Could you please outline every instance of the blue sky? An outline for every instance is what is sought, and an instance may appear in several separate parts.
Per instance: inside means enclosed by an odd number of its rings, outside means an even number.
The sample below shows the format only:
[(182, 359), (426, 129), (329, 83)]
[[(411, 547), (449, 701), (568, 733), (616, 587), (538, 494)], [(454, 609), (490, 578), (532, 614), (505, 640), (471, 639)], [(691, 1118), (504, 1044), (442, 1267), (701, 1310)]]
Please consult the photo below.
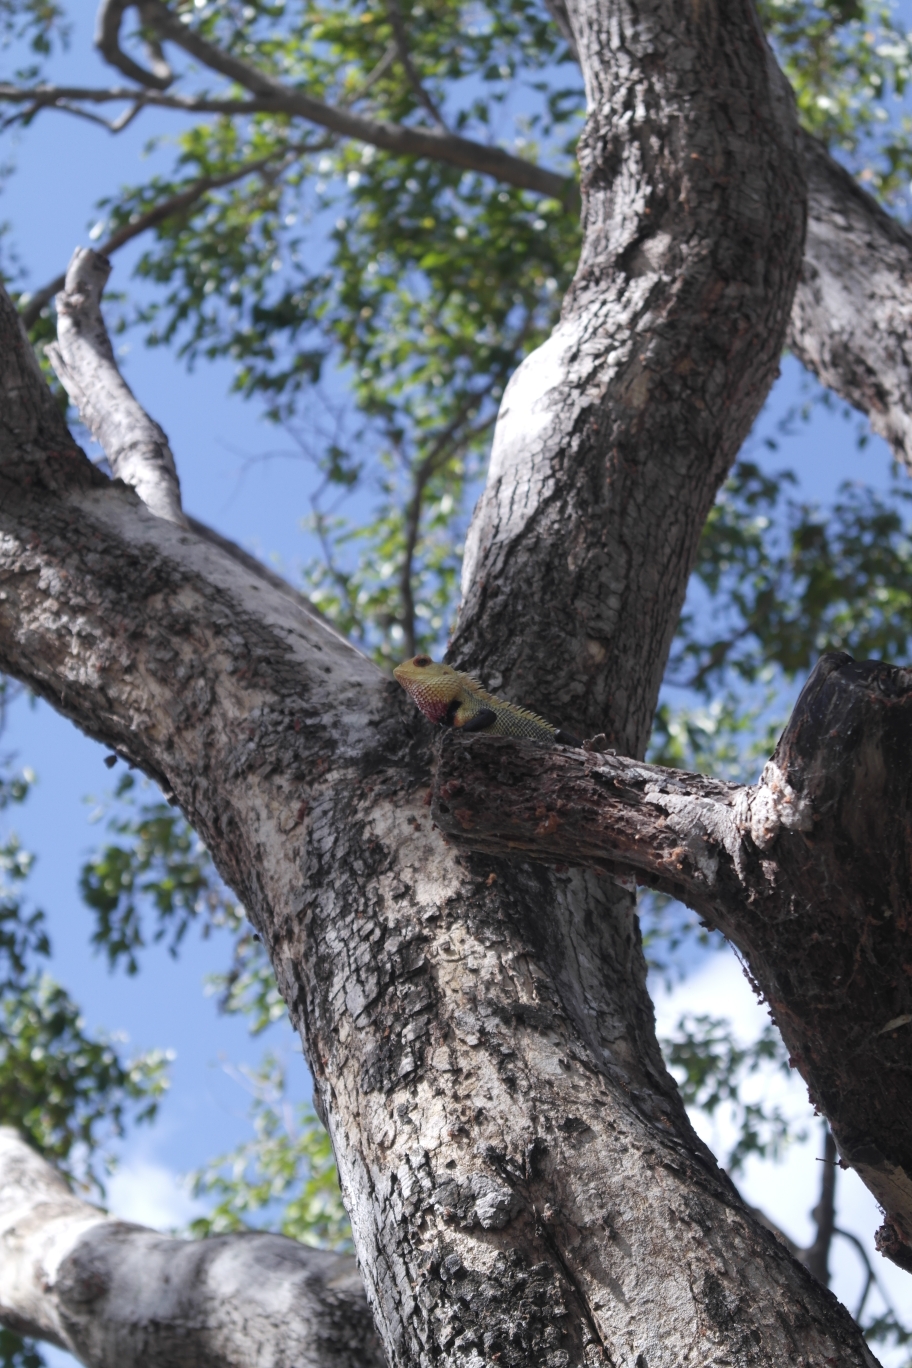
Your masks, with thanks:
[[(111, 973), (88, 946), (89, 915), (78, 899), (76, 881), (80, 860), (98, 839), (85, 797), (104, 794), (115, 782), (102, 762), (105, 751), (43, 705), (22, 701), (15, 705), (1, 745), (35, 770), (39, 780), (27, 804), (10, 818), (26, 846), (38, 853), (31, 894), (49, 915), (55, 950), (53, 971), (84, 1006), (88, 1026), (125, 1032), (134, 1046), (174, 1048), (173, 1086), (154, 1129), (133, 1131), (122, 1148), (121, 1169), (110, 1189), (111, 1206), (122, 1215), (165, 1227), (186, 1221), (192, 1209), (178, 1176), (246, 1136), (247, 1095), (225, 1065), (259, 1059), (264, 1043), (250, 1041), (241, 1021), (220, 1017), (203, 990), (204, 975), (225, 966), (230, 951), (227, 938), (188, 939), (176, 964), (161, 947), (148, 951), (138, 978)], [(136, 338), (123, 361), (126, 376), (143, 403), (168, 432), (181, 475), (186, 509), (293, 576), (314, 550), (300, 527), (309, 494), (308, 470), (300, 461), (249, 462), (285, 444), (275, 430), (259, 420), (255, 406), (228, 394), (232, 373), (227, 362), (200, 364), (192, 375), (166, 350), (146, 350)], [(0, 197), (0, 216), (8, 220), (31, 287), (39, 287), (64, 268), (75, 246), (87, 243), (96, 200), (149, 171), (142, 149), (153, 125), (139, 120), (117, 138), (87, 123), (49, 112), (15, 139), (7, 137), (4, 156), (17, 164)], [(805, 495), (825, 502), (843, 479), (861, 479), (884, 488), (889, 480), (889, 452), (878, 439), (857, 451), (853, 426), (834, 413), (822, 412), (772, 454), (756, 439), (753, 456), (772, 470), (790, 464), (799, 474)], [(816, 1199), (815, 1136), (771, 1180), (768, 1172), (749, 1172), (749, 1196), (760, 1205), (775, 1206), (780, 1220), (799, 1240), (810, 1234), (804, 1216)], [(671, 999), (661, 996), (660, 1015), (670, 1021), (681, 1005), (724, 1000), (748, 1033), (754, 1001), (727, 956), (707, 962)], [(73, 52), (58, 64), (57, 76), (89, 83), (109, 81), (110, 75), (90, 50), (94, 4), (76, 4)], [(757, 428), (768, 433), (801, 394), (801, 368), (789, 359)], [(845, 1222), (871, 1245), (873, 1204), (858, 1184), (843, 1179)], [(124, 284), (138, 247), (118, 253), (112, 286)], [(840, 1256), (840, 1290), (850, 1299), (856, 1276), (849, 1255)], [(307, 1073), (299, 1059), (292, 1066), (294, 1092), (308, 1095)], [(274, 1029), (269, 1042), (295, 1053), (291, 1033), (285, 1026)], [(182, 119), (156, 115), (155, 129), (183, 127)], [(903, 1276), (890, 1266), (886, 1275), (903, 1297)], [(73, 1362), (66, 1355), (47, 1351), (53, 1364)], [(806, 1108), (798, 1088), (791, 1101)]]

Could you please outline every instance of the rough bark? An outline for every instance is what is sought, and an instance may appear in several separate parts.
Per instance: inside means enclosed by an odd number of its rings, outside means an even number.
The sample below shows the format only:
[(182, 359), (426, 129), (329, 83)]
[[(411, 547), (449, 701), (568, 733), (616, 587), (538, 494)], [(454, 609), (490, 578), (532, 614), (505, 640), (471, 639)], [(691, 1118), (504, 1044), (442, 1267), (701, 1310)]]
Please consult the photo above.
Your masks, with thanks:
[(0, 426), (0, 666), (28, 680), (82, 726), (151, 772), (176, 794), (264, 937), (316, 1079), (318, 1101), (331, 1131), (369, 1295), (391, 1362), (406, 1365), (563, 1365), (605, 1362), (777, 1364), (796, 1357), (860, 1365), (871, 1361), (851, 1320), (749, 1213), (692, 1131), (658, 1053), (631, 900), (625, 891), (583, 873), (559, 876), (449, 852), (426, 813), (428, 733), (399, 690), (326, 627), (219, 549), (148, 513), (129, 489), (107, 481), (71, 448), (63, 467), (17, 436), (26, 416), (46, 409), (26, 352), (9, 347), (19, 324), (5, 301), (0, 355), (14, 399)]
[[(0, 664), (173, 791), (261, 932), (314, 1074), (317, 1100), (331, 1132), (369, 1297), (392, 1364), (441, 1368), (700, 1364), (871, 1363), (850, 1318), (748, 1211), (691, 1128), (658, 1051), (631, 893), (591, 871), (557, 872), (447, 848), (429, 822), (430, 734), (398, 689), (311, 614), (212, 543), (150, 514), (130, 489), (107, 481), (78, 454), (39, 388), (8, 301), (0, 309), (0, 386), (12, 401), (0, 417)], [(462, 657), (560, 721), (609, 730), (635, 754), (642, 746), (703, 516), (774, 374), (802, 253), (803, 183), (792, 110), (747, 0), (723, 7), (605, 1), (571, 13), (593, 111), (583, 149), (586, 248), (563, 326), (511, 387), (496, 438), (492, 485), (476, 522), (459, 646)]]
[(134, 488), (147, 507), (158, 516), (186, 527), (174, 458), (164, 431), (142, 408), (121, 376), (101, 313), (101, 296), (112, 267), (108, 259), (91, 249), (76, 249), (67, 272), (64, 290), (56, 296), (57, 342), (46, 350), (60, 380), (84, 422), (103, 449), (115, 476)]
[(603, 731), (623, 753), (642, 754), (651, 728), (655, 701), (702, 526), (719, 487), (776, 374), (804, 246), (805, 183), (791, 93), (773, 62), (750, 3), (685, 5), (655, 2), (569, 5), (586, 85), (590, 116), (581, 143), (584, 245), (578, 273), (553, 337), (524, 362), (507, 387), (496, 431), (487, 485), (467, 539), (462, 605), (451, 657), (479, 671), (488, 685), (585, 735)]
[(737, 946), (769, 1005), (815, 1105), (827, 1116), (844, 1161), (853, 1166), (884, 1208), (893, 1239), (888, 1251), (903, 1267), (912, 1262), (912, 1098), (908, 1046), (912, 1020), (912, 843), (912, 675), (907, 671), (834, 653), (822, 658), (801, 694), (788, 727), (756, 787), (739, 786), (608, 755), (536, 747), (493, 738), (444, 738), (436, 780), (434, 818), (458, 845), (499, 855), (510, 852), (639, 879), (683, 899)]
[(119, 1221), (74, 1196), (62, 1178), (11, 1129), (3, 1127), (0, 1138), (0, 1322), (20, 1334), (54, 1343), (93, 1368), (172, 1368), (179, 1363), (204, 1368), (374, 1368), (385, 1368), (354, 1258), (310, 1248), (281, 1236), (252, 1232), (191, 1241), (169, 1238), (143, 1227)]
[(876, 203), (816, 140), (804, 134), (803, 145), (808, 184), (808, 227), (804, 261), (794, 303), (787, 341), (797, 356), (827, 386), (867, 415), (873, 430), (886, 439), (899, 459), (912, 469), (912, 342), (912, 237)]

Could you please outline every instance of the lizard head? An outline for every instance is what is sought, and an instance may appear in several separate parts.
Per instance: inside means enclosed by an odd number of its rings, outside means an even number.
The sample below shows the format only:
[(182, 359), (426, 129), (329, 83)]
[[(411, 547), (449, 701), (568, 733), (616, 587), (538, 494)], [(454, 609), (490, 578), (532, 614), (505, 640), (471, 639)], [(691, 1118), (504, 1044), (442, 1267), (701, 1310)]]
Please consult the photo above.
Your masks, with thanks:
[(399, 665), (392, 673), (418, 707), (432, 722), (439, 723), (445, 719), (455, 699), (460, 695), (460, 680), (457, 672), (446, 665), (433, 662), (428, 655), (419, 655)]

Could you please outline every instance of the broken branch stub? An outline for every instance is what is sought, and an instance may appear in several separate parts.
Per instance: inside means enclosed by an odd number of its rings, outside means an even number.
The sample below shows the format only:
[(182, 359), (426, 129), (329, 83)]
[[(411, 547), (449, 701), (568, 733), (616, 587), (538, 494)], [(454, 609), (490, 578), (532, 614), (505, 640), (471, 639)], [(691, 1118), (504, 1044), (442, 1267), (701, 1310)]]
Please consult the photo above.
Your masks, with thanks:
[(773, 758), (808, 817), (808, 830), (782, 830), (772, 852), (775, 877), (781, 888), (777, 917), (767, 925), (762, 919), (753, 938), (758, 975), (795, 1060), (811, 1086), (812, 1100), (831, 1119), (842, 1157), (855, 1168), (886, 1210), (887, 1222), (879, 1237), (884, 1251), (904, 1267), (912, 1266), (912, 1094), (909, 1084), (909, 1061), (912, 1044), (912, 672), (876, 661), (856, 662), (846, 654), (824, 655), (807, 682)]
[(480, 851), (590, 868), (650, 885), (680, 898), (725, 935), (745, 957), (752, 979), (767, 1000), (814, 1103), (829, 1119), (843, 1159), (855, 1168), (887, 1212), (879, 1247), (904, 1268), (912, 1265), (912, 1095), (908, 1080), (912, 1014), (912, 672), (831, 652), (819, 661), (757, 786), (741, 786), (608, 755), (541, 747), (504, 738), (444, 736), (439, 749), (433, 796), (434, 819), (453, 842)]

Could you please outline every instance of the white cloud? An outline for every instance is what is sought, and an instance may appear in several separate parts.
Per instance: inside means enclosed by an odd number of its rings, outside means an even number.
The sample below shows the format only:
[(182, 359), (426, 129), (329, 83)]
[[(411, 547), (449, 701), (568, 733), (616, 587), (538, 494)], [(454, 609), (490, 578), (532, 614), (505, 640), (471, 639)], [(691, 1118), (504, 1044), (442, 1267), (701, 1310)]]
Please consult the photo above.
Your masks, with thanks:
[(186, 1179), (164, 1165), (140, 1158), (133, 1158), (122, 1163), (108, 1181), (106, 1206), (110, 1212), (121, 1219), (165, 1231), (181, 1228), (205, 1209), (204, 1204), (192, 1197)]

